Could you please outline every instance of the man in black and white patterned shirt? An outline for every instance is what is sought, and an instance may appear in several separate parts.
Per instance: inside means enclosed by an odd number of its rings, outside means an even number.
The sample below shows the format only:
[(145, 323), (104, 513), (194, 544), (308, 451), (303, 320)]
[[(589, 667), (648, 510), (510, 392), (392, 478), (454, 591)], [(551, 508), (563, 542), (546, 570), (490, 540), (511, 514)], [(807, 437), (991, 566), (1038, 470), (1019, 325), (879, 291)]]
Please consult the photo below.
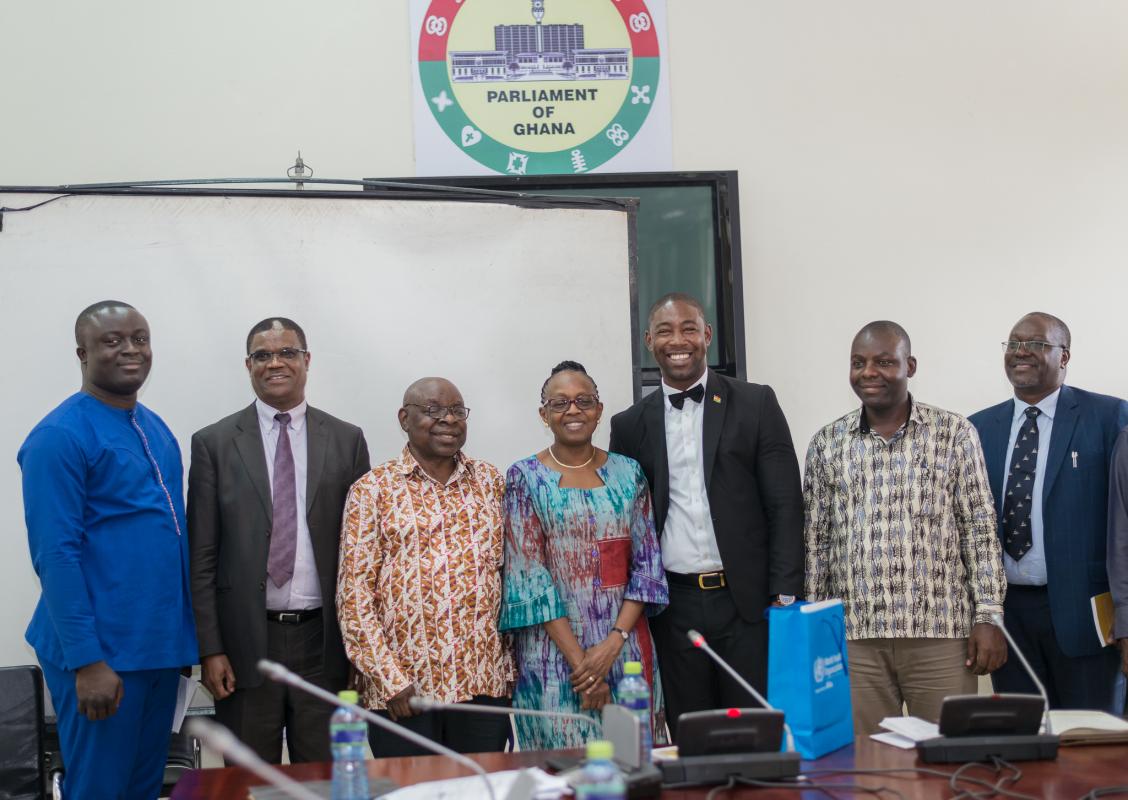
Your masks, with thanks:
[(957, 414), (917, 402), (908, 393), (908, 380), (917, 370), (908, 335), (895, 322), (879, 321), (865, 326), (852, 341), (849, 379), (863, 406), (826, 426), (814, 436), (807, 453), (805, 477), (806, 594), (811, 601), (839, 596), (844, 602), (855, 731), (859, 736), (876, 732), (883, 717), (901, 715), (903, 702), (911, 715), (936, 721), (945, 695), (975, 693), (978, 675), (995, 671), (1006, 659), (1006, 643), (990, 616), (1001, 611), (1006, 587), (992, 499), (978, 436), (969, 421)]

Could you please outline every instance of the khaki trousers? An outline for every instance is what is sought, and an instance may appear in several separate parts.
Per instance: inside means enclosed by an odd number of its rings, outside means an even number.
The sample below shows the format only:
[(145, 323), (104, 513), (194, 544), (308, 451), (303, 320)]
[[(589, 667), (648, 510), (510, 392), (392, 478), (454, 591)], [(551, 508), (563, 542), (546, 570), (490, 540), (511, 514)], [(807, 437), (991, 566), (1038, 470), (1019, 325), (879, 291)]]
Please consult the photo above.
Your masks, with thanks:
[(942, 700), (949, 695), (976, 694), (978, 685), (977, 677), (965, 665), (967, 654), (967, 639), (862, 639), (847, 642), (855, 736), (866, 736), (880, 731), (879, 723), (885, 717), (903, 715), (902, 705), (907, 705), (907, 714), (933, 722), (938, 722)]

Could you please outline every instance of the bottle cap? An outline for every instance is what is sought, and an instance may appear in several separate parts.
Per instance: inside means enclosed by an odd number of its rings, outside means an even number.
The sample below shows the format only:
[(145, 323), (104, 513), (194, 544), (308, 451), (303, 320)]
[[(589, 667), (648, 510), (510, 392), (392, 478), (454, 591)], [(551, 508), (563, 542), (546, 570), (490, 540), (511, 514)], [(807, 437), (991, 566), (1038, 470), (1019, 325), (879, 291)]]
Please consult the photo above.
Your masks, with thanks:
[(603, 760), (610, 760), (614, 754), (614, 749), (613, 745), (610, 741), (600, 740), (594, 740), (588, 742), (586, 746), (586, 754), (588, 759)]
[(355, 705), (358, 701), (358, 693), (354, 690), (342, 690), (338, 692), (338, 698), (346, 703)]
[(642, 675), (643, 671), (641, 662), (637, 661), (628, 661), (624, 663), (624, 675)]

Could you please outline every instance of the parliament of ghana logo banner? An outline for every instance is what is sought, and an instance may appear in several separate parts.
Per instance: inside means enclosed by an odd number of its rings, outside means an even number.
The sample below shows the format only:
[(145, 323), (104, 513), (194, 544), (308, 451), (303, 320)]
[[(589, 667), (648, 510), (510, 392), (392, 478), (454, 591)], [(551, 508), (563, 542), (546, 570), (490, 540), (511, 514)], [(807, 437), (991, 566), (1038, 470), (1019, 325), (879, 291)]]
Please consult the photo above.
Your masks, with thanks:
[[(465, 155), (494, 173), (521, 174), (583, 173), (595, 169), (632, 146), (653, 110), (660, 91), (661, 57), (655, 19), (645, 0), (430, 0), (416, 30), (418, 79), (428, 110), (444, 135)], [(417, 133), (417, 160), (425, 159)]]

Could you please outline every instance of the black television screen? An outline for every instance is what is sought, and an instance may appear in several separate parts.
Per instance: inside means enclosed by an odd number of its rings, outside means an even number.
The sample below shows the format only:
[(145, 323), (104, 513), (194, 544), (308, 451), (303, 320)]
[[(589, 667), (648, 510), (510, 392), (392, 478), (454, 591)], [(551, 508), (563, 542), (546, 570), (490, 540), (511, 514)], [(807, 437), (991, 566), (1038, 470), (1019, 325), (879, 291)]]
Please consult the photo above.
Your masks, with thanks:
[(368, 179), (377, 183), (365, 186), (368, 191), (404, 190), (404, 184), (479, 188), (537, 194), (638, 198), (637, 231), (637, 261), (638, 333), (643, 385), (657, 385), (659, 378), (656, 364), (643, 342), (648, 307), (661, 295), (675, 290), (700, 298), (715, 332), (709, 355), (710, 366), (721, 373), (746, 378), (737, 173), (733, 171), (712, 172), (623, 173), (541, 176), (489, 176)]

